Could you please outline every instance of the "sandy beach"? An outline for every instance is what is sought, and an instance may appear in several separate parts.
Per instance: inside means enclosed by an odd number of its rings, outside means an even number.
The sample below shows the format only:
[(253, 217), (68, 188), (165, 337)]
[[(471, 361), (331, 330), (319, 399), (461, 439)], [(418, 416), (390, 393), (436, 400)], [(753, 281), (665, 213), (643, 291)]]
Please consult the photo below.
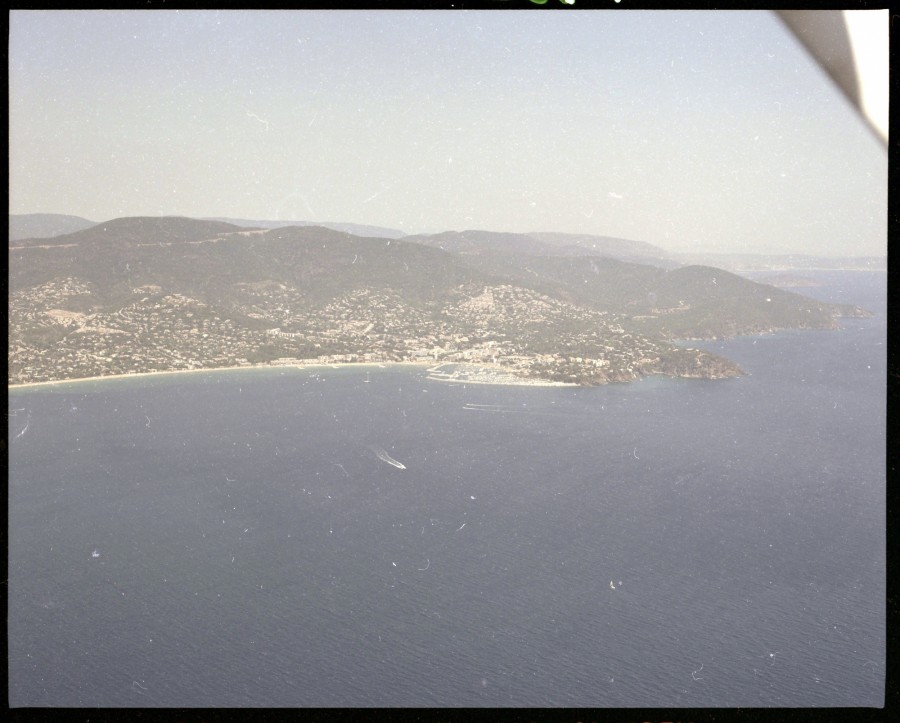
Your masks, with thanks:
[[(9, 390), (33, 388), (88, 382), (135, 379), (145, 377), (158, 377), (179, 374), (185, 374), (272, 369), (336, 369), (355, 368), (362, 369), (400, 367), (419, 367), (429, 371), (428, 380), (464, 384), (482, 384), (528, 386), (573, 386), (568, 384), (533, 379), (515, 378), (501, 367), (497, 367), (499, 378), (495, 380), (486, 379), (482, 371), (476, 379), (471, 376), (478, 370), (484, 370), (484, 365), (472, 365), (473, 372), (464, 377), (442, 376), (434, 374), (443, 364), (434, 365), (433, 361), (425, 362), (413, 361), (380, 363), (376, 362), (326, 363), (314, 361), (308, 363), (300, 362), (288, 364), (263, 364), (243, 366), (216, 367), (129, 373), (26, 383), (8, 385)], [(458, 367), (463, 365), (454, 362)]]
[(324, 363), (316, 361), (307, 363), (300, 362), (291, 364), (263, 364), (243, 366), (214, 367), (191, 369), (165, 370), (149, 372), (140, 372), (67, 379), (16, 384), (8, 384), (8, 390), (21, 389), (84, 382), (90, 382), (148, 377), (154, 377), (183, 374), (272, 369), (308, 369), (318, 368), (322, 369), (355, 368), (384, 368), (398, 366), (414, 366), (427, 368), (431, 363), (419, 362), (388, 362), (382, 363), (372, 362), (350, 363)]

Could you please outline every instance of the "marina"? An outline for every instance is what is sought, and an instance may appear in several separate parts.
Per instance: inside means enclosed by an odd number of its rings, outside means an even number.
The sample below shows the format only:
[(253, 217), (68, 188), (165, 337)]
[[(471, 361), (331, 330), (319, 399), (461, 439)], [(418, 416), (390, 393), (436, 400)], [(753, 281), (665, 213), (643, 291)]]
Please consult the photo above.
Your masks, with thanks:
[(579, 386), (576, 384), (527, 378), (513, 374), (500, 366), (491, 366), (476, 364), (445, 363), (429, 368), (427, 379), (434, 381), (440, 381), (471, 384), (482, 384), (528, 386)]

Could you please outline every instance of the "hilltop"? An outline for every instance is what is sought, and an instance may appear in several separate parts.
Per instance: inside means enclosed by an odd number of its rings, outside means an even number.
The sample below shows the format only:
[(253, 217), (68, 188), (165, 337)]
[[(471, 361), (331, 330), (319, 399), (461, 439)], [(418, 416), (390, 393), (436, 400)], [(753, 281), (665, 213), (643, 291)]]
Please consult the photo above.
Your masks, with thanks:
[(341, 222), (333, 222), (286, 220), (257, 220), (239, 219), (224, 217), (212, 217), (204, 220), (222, 221), (240, 226), (272, 229), (293, 226), (303, 227), (308, 226), (316, 226), (353, 234), (359, 236), (385, 238), (400, 238), (405, 236), (404, 232), (399, 230), (385, 227)]

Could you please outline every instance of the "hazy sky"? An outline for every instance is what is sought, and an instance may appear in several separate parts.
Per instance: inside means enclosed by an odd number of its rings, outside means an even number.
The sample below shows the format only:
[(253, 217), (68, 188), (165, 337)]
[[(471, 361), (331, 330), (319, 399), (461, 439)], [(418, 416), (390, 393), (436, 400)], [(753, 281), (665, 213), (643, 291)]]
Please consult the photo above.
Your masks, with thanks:
[(593, 233), (647, 241), (673, 251), (798, 252), (826, 255), (885, 254), (887, 154), (820, 70), (768, 11), (569, 11), (15, 11), (10, 16), (10, 213), (69, 213), (97, 221), (136, 215), (178, 215), (349, 222), (387, 226), (410, 233), (470, 229)]

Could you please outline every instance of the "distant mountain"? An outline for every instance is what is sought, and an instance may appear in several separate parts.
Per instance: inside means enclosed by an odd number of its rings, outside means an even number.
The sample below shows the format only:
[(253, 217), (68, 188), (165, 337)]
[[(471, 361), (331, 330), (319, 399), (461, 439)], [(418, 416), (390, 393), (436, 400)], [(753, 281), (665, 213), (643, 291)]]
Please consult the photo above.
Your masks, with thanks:
[(405, 236), (404, 232), (399, 230), (377, 226), (349, 223), (337, 222), (286, 221), (276, 220), (258, 220), (236, 219), (224, 217), (212, 217), (205, 220), (212, 220), (228, 222), (236, 225), (257, 228), (277, 228), (293, 226), (301, 227), (310, 226), (316, 226), (344, 232), (359, 236), (385, 238), (400, 238)]
[(33, 246), (62, 246), (71, 245), (90, 246), (100, 244), (167, 244), (199, 241), (215, 237), (220, 234), (247, 231), (247, 228), (232, 224), (215, 221), (206, 221), (174, 216), (172, 217), (126, 217), (96, 224), (82, 230), (63, 234), (50, 238), (25, 238), (10, 242), (10, 248)]
[(804, 254), (781, 254), (777, 255), (746, 253), (682, 253), (671, 255), (686, 265), (708, 265), (738, 273), (765, 271), (816, 270), (869, 270), (874, 271), (887, 270), (887, 257), (826, 257)]
[(434, 234), (422, 234), (405, 236), (405, 240), (459, 254), (474, 255), (499, 251), (504, 252), (548, 256), (560, 255), (558, 249), (551, 244), (544, 243), (527, 234), (494, 232), (478, 230), (468, 230), (464, 231), (450, 231)]
[(9, 214), (9, 241), (30, 238), (48, 238), (85, 229), (97, 223), (77, 216), (56, 214)]
[(676, 256), (656, 246), (645, 242), (613, 237), (584, 234), (575, 234), (548, 232), (530, 232), (528, 236), (568, 251), (565, 255), (591, 255), (606, 256), (620, 260), (671, 268), (682, 265)]
[(456, 253), (471, 255), (493, 254), (498, 252), (523, 254), (546, 257), (565, 257), (582, 256), (605, 257), (668, 268), (673, 268), (681, 265), (672, 255), (648, 243), (610, 237), (545, 232), (527, 233), (507, 233), (478, 230), (451, 231), (434, 234), (421, 234), (405, 236), (405, 240), (420, 243)]

